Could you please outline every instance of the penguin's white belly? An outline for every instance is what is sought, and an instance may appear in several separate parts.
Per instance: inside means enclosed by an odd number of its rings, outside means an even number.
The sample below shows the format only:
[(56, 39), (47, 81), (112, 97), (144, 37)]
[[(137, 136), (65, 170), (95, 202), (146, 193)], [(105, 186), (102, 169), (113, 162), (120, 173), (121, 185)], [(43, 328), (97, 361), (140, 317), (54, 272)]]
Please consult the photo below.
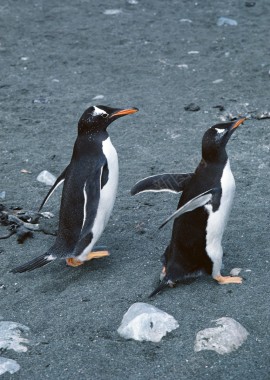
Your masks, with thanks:
[(231, 208), (234, 196), (235, 188), (235, 181), (233, 175), (231, 171), (229, 159), (228, 160), (223, 171), (221, 179), (221, 185), (222, 191), (219, 208), (213, 213), (212, 205), (206, 205), (205, 208), (209, 213), (206, 231), (206, 251), (208, 255), (211, 259), (213, 263), (213, 275), (217, 275), (220, 270), (222, 264), (222, 260), (223, 252), (221, 244), (223, 234), (227, 223)]
[(105, 227), (108, 222), (110, 216), (114, 205), (117, 191), (118, 183), (119, 172), (118, 163), (118, 158), (116, 150), (112, 144), (109, 137), (103, 142), (102, 146), (103, 152), (106, 157), (107, 161), (108, 169), (108, 178), (107, 182), (103, 187), (100, 192), (100, 197), (95, 219), (93, 225), (92, 230), (93, 238), (89, 246), (85, 248), (78, 258), (79, 260), (84, 261), (87, 255), (92, 249), (94, 245), (100, 237)]

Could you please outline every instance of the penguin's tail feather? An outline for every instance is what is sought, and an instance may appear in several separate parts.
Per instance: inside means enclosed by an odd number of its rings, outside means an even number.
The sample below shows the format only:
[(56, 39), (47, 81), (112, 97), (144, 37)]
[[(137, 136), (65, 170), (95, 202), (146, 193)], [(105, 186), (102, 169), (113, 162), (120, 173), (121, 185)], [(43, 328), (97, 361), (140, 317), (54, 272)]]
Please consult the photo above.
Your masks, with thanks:
[(48, 254), (48, 252), (44, 254), (40, 256), (39, 256), (32, 260), (26, 263), (11, 270), (10, 272), (15, 273), (22, 273), (27, 271), (31, 271), (37, 268), (44, 266), (48, 264), (56, 259), (56, 256), (51, 255), (53, 254)]
[(153, 297), (168, 286), (170, 285), (170, 283), (168, 279), (168, 278), (165, 277), (160, 283), (157, 287), (149, 296), (149, 298), (152, 298)]

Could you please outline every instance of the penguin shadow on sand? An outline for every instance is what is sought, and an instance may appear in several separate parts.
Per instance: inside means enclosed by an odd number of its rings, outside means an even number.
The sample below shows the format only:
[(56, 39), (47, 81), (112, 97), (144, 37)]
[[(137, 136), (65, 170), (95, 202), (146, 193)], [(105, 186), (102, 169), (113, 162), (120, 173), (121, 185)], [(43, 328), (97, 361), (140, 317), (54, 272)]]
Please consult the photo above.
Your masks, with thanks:
[[(121, 117), (138, 112), (137, 108), (120, 109), (103, 106), (93, 106), (86, 109), (78, 123), (78, 135), (74, 145), (71, 161), (58, 178), (44, 199), (38, 211), (40, 211), (57, 187), (64, 182), (61, 201), (58, 232), (55, 242), (47, 252), (30, 261), (11, 270), (14, 273), (28, 272), (46, 265), (58, 259), (65, 260), (68, 266), (77, 267), (88, 261), (109, 256), (109, 250), (105, 247), (95, 246), (109, 220), (115, 201), (118, 183), (118, 156), (107, 131), (107, 127), (114, 121)], [(67, 272), (63, 271), (60, 275), (57, 267), (57, 281), (60, 288), (64, 290), (64, 286), (61, 281), (66, 278)], [(68, 274), (69, 278), (77, 280), (84, 272), (88, 274), (88, 270), (82, 270), (75, 274)], [(93, 264), (91, 270), (101, 266)], [(44, 288), (54, 290), (55, 285)]]
[(227, 223), (233, 200), (235, 189), (235, 181), (230, 166), (230, 162), (226, 150), (226, 146), (231, 136), (246, 119), (242, 118), (236, 121), (214, 125), (205, 132), (202, 141), (202, 158), (194, 173), (177, 174), (173, 173), (167, 173), (148, 177), (136, 183), (131, 190), (132, 195), (148, 192), (155, 192), (166, 191), (174, 193), (182, 193), (176, 211), (161, 224), (160, 228), (165, 226), (168, 222), (173, 221), (173, 225), (171, 239), (161, 259), (163, 266), (158, 287), (151, 293), (150, 297), (154, 296), (166, 287), (173, 287), (178, 283), (188, 283), (193, 281), (202, 274), (209, 274), (219, 284), (242, 284), (242, 278), (237, 276), (225, 276), (221, 275), (223, 253), (222, 244), (222, 237)]

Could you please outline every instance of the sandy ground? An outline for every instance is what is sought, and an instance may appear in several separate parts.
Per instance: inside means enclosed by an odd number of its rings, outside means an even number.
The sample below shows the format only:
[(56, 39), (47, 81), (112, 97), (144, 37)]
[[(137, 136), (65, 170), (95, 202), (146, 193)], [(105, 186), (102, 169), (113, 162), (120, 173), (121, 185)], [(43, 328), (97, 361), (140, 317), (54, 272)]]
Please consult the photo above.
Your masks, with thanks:
[[(3, 356), (16, 360), (22, 369), (14, 375), (4, 374), (3, 379), (237, 379), (269, 379), (269, 153), (270, 147), (269, 134), (270, 120), (251, 119), (235, 133), (228, 147), (237, 188), (233, 209), (224, 238), (224, 274), (236, 267), (244, 268), (241, 273), (245, 279), (243, 285), (218, 286), (208, 277), (203, 277), (190, 284), (166, 291), (150, 301), (146, 298), (157, 283), (161, 266), (159, 259), (169, 240), (171, 225), (158, 232), (158, 225), (176, 208), (178, 196), (170, 194), (146, 194), (132, 198), (128, 192), (134, 183), (145, 176), (166, 171), (187, 172), (194, 170), (200, 159), (201, 137), (206, 129), (229, 115), (246, 115), (253, 111), (270, 111), (269, 98), (270, 77), (269, 28), (270, 2), (262, 0), (251, 6), (244, 1), (143, 1), (111, 0), (107, 1), (67, 0), (63, 2), (34, 0), (5, 0), (0, 4), (0, 50), (1, 70), (0, 97), (1, 191), (6, 191), (5, 205), (36, 210), (49, 188), (35, 180), (38, 174), (44, 168), (58, 176), (69, 161), (79, 117), (89, 104), (103, 104), (118, 107), (137, 106), (141, 112), (115, 122), (108, 131), (119, 154), (120, 180), (118, 195), (113, 214), (100, 242), (111, 249), (111, 257), (76, 268), (69, 268), (60, 261), (30, 273), (15, 275), (8, 273), (10, 269), (46, 251), (54, 240), (53, 236), (37, 233), (22, 245), (18, 244), (15, 237), (0, 241), (1, 268), (0, 313), (3, 319), (21, 323), (29, 327), (30, 345), (26, 353), (4, 352)], [(126, 310), (136, 301), (149, 302), (173, 315), (181, 326), (157, 344), (122, 340), (116, 331)], [(195, 334), (210, 325), (210, 321), (227, 315), (240, 322), (250, 333), (248, 340), (238, 351), (222, 356), (210, 351), (194, 353)], [(56, 230), (61, 192), (59, 188), (44, 209), (53, 212), (56, 217), (44, 223)], [(220, 15), (237, 19), (238, 26), (216, 26)], [(192, 102), (201, 107), (197, 112), (186, 111), (184, 107)], [(104, 95), (102, 100), (93, 100), (96, 95)], [(20, 173), (21, 169), (29, 170), (30, 174)], [(105, 11), (120, 10), (115, 15)], [(212, 108), (220, 104), (226, 109)], [(7, 231), (1, 226), (0, 234)]]

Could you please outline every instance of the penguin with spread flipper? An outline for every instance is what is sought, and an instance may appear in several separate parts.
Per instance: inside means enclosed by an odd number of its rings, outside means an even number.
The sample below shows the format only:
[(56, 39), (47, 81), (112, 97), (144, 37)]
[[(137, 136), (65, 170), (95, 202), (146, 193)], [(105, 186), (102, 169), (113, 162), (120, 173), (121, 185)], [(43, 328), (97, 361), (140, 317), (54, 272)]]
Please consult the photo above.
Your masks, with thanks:
[(233, 133), (246, 120), (243, 118), (236, 121), (214, 125), (205, 132), (202, 141), (202, 159), (194, 173), (180, 174), (163, 174), (149, 177), (139, 181), (132, 189), (130, 194), (134, 195), (146, 191), (168, 191), (177, 193), (182, 192), (177, 209), (161, 226), (162, 228), (169, 220), (174, 220), (171, 240), (162, 257), (163, 267), (160, 284), (151, 296), (156, 294), (168, 285), (172, 287), (177, 283), (198, 275), (203, 272), (211, 275), (219, 284), (242, 283), (241, 277), (222, 276), (221, 271), (223, 252), (221, 243), (223, 234), (231, 208), (235, 190), (235, 183), (226, 149), (226, 145)]
[(94, 247), (100, 237), (108, 221), (114, 205), (118, 182), (118, 160), (116, 151), (107, 132), (107, 127), (114, 121), (120, 117), (137, 112), (138, 108), (124, 109), (117, 109), (104, 106), (92, 106), (85, 111), (78, 122), (78, 133), (70, 163), (56, 181), (42, 203), (40, 210), (56, 188), (64, 181), (64, 185), (61, 202), (58, 234), (55, 242), (51, 248), (44, 254), (23, 265), (12, 270), (13, 273), (30, 271), (43, 266), (59, 258), (66, 259), (67, 264), (71, 266), (78, 266), (91, 259), (108, 256), (109, 252), (105, 249)]

